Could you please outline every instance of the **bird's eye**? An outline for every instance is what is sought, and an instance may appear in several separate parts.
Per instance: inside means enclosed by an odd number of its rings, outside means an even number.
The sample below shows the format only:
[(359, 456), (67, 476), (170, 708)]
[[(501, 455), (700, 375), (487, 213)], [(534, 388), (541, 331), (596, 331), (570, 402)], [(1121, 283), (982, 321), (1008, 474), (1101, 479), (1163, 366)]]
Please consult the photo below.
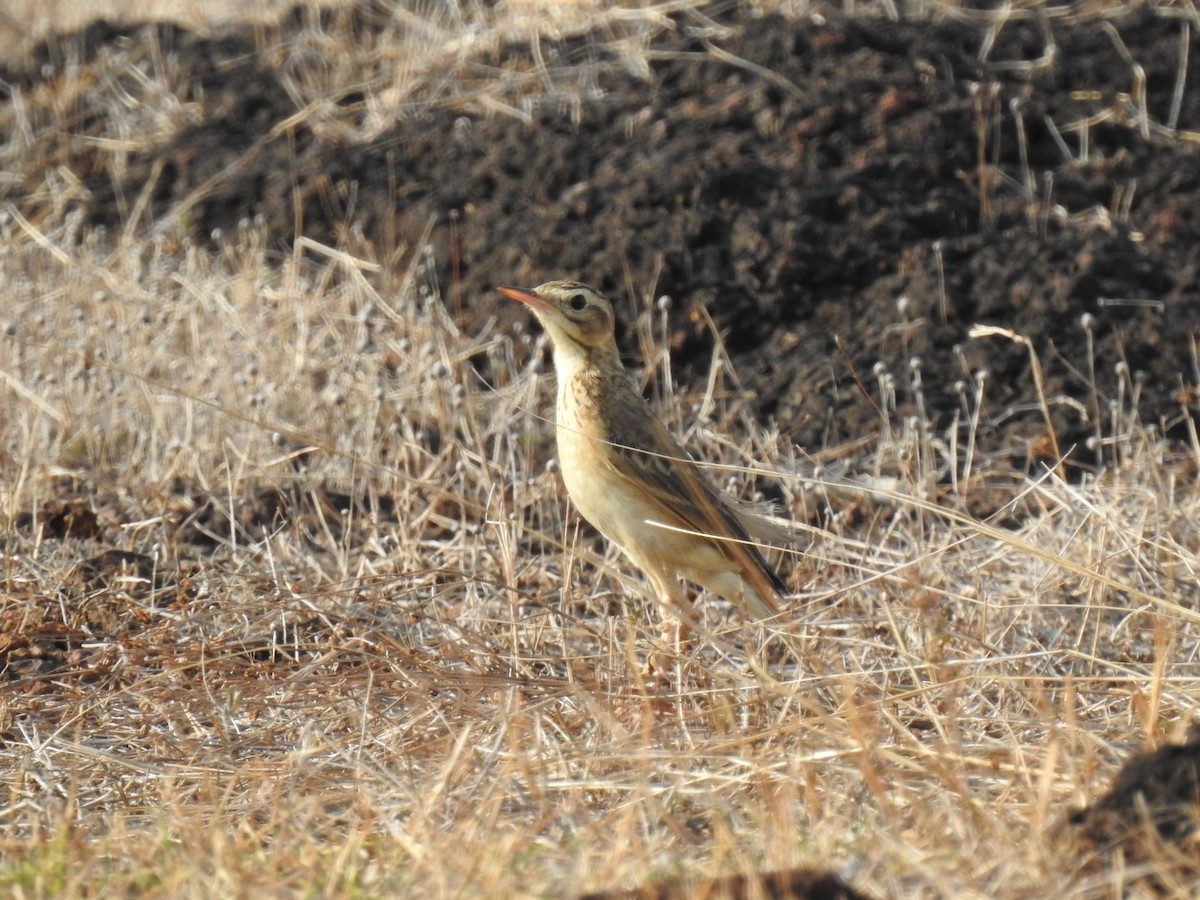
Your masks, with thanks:
[(575, 311), (581, 311), (587, 307), (587, 299), (585, 295), (581, 293), (576, 293), (569, 298), (568, 303), (571, 309)]

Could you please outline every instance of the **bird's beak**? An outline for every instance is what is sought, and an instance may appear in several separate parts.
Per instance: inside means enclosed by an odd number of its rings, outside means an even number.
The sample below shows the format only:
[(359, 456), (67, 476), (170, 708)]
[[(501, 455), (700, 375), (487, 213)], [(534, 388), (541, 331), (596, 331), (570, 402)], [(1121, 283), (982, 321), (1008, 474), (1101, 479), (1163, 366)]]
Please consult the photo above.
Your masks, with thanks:
[(527, 305), (534, 309), (552, 309), (554, 305), (540, 296), (533, 290), (508, 286), (500, 286), (496, 289), (507, 297)]

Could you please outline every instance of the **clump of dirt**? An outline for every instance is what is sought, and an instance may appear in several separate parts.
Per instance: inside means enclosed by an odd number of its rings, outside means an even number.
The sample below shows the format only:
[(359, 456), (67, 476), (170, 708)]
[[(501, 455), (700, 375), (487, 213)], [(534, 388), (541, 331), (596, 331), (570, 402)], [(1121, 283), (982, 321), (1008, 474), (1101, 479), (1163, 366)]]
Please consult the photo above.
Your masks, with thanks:
[(1194, 879), (1200, 870), (1195, 851), (1200, 833), (1200, 725), (1194, 724), (1183, 744), (1168, 744), (1148, 753), (1134, 755), (1120, 769), (1107, 793), (1090, 806), (1071, 814), (1069, 821), (1074, 828), (1074, 836), (1092, 855), (1094, 864), (1104, 864), (1120, 851), (1126, 864), (1160, 860), (1174, 849), (1178, 854), (1174, 868), (1182, 864), (1189, 879)]
[[(1173, 435), (1196, 410), (1193, 338), (1200, 329), (1200, 66), (1181, 67), (1181, 53), (1196, 53), (1180, 21), (1145, 10), (1111, 18), (971, 15), (936, 21), (755, 17), (722, 3), (709, 10), (721, 30), (700, 35), (681, 18), (642, 79), (605, 70), (599, 89), (567, 110), (534, 103), (529, 121), (481, 113), (468, 97), (451, 97), (358, 144), (311, 127), (285, 87), (285, 69), (261, 53), (250, 34), (208, 39), (163, 26), (123, 34), (101, 26), (45, 50), (43, 62), (101, 59), (107, 48), (138, 41), (159, 47), (204, 112), (196, 122), (123, 151), (118, 171), (91, 137), (104, 123), (81, 87), (76, 117), (42, 155), (86, 188), (74, 201), (92, 228), (124, 229), (138, 199), (139, 226), (183, 230), (203, 240), (257, 217), (280, 249), (302, 234), (382, 258), (429, 243), (437, 255), (436, 276), (467, 330), (514, 317), (492, 287), (571, 276), (612, 293), (625, 320), (650, 310), (625, 287), (671, 296), (672, 360), (685, 381), (707, 371), (715, 338), (702, 311), (710, 313), (757, 408), (812, 454), (878, 432), (884, 422), (919, 416), (941, 429), (969, 422), (982, 402), (976, 445), (1023, 468), (1069, 451), (1073, 466), (1103, 463), (1112, 439), (1146, 421)], [(42, 168), (16, 174), (0, 192), (32, 218), (42, 213)], [(509, 44), (487, 65), (531, 67), (532, 48)], [(1008, 330), (1031, 343), (970, 334), (978, 323)], [(565, 62), (605, 48), (579, 41), (561, 46)], [(352, 28), (374, 28), (370, 18), (351, 18)], [(353, 117), (356, 97), (337, 99)]]
[(811, 869), (797, 868), (777, 871), (740, 874), (703, 881), (672, 880), (649, 884), (635, 889), (594, 892), (584, 895), (579, 900), (682, 900), (699, 897), (726, 898), (730, 900), (744, 900), (755, 897), (764, 897), (776, 900), (870, 900), (867, 896), (853, 889), (834, 873)]
[[(87, 500), (81, 497), (49, 500), (43, 503), (39, 512), (40, 520), (40, 533), (43, 538), (59, 539), (69, 537), (88, 539), (100, 537), (103, 531), (100, 519)], [(16, 523), (20, 528), (33, 523), (33, 515), (18, 518)]]

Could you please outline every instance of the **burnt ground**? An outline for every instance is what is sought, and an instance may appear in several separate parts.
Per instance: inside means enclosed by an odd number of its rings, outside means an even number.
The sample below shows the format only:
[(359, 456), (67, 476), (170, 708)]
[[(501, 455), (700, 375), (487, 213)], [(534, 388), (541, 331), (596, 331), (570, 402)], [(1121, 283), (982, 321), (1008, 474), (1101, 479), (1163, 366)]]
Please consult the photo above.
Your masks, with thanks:
[[(257, 216), (282, 255), (298, 232), (380, 258), (428, 242), (437, 253), (438, 281), (469, 329), (516, 318), (492, 286), (574, 276), (612, 293), (625, 320), (646, 306), (626, 291), (629, 284), (672, 296), (673, 359), (679, 381), (703, 378), (715, 338), (699, 310), (710, 312), (760, 413), (813, 454), (880, 430), (880, 371), (894, 376), (898, 417), (924, 412), (941, 429), (970, 414), (973, 372), (987, 370), (979, 445), (1025, 468), (1051, 454), (1026, 347), (1008, 340), (967, 336), (976, 323), (1004, 327), (1029, 338), (1042, 366), (1057, 439), (1079, 469), (1102, 462), (1088, 437), (1113, 433), (1111, 404), (1137, 393), (1137, 419), (1179, 437), (1197, 378), (1192, 342), (1200, 327), (1200, 65), (1197, 28), (1186, 45), (1180, 20), (1146, 11), (1109, 18), (1008, 18), (963, 12), (959, 21), (791, 20), (743, 16), (722, 3), (708, 10), (726, 30), (708, 38), (689, 33), (690, 19), (659, 39), (647, 79), (599, 67), (597, 90), (577, 101), (533, 103), (529, 119), (481, 111), (463, 96), (426, 104), (366, 142), (312, 126), (251, 33), (204, 38), (162, 25), (120, 32), (102, 24), (42, 47), (32, 74), (8, 71), (5, 80), (26, 89), (112, 47), (146, 43), (171, 60), (207, 112), (202, 120), (128, 151), (118, 177), (89, 137), (103, 128), (103, 113), (81, 96), (67, 130), (45, 139), (43, 157), (72, 171), (88, 191), (74, 201), (92, 227), (125, 228), (133, 198), (148, 197), (139, 226), (188, 232), (201, 241)], [(41, 163), (0, 186), (3, 198), (37, 219)], [(567, 67), (608, 53), (605, 43), (581, 37), (541, 50)], [(481, 64), (529, 70), (531, 47), (509, 44)], [(328, 15), (325, 26), (370, 32), (370, 13)], [(352, 123), (363, 115), (360, 94), (337, 96), (333, 113)], [(912, 360), (920, 360), (921, 394), (914, 392)], [(279, 34), (303, 24), (300, 13)], [(1190, 63), (1180, 81), (1183, 47)]]

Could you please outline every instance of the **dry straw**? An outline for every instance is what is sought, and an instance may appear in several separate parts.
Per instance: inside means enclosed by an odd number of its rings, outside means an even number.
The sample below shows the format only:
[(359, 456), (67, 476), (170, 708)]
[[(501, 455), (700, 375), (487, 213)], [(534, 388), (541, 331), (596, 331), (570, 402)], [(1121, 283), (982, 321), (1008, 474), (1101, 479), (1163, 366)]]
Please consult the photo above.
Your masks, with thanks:
[[(4, 525), (0, 644), (7, 682), (0, 696), (0, 884), (12, 895), (557, 895), (681, 874), (696, 877), (798, 865), (832, 866), (877, 896), (1119, 896), (1133, 869), (1090, 869), (1055, 837), (1069, 808), (1097, 795), (1128, 751), (1182, 735), (1200, 688), (1196, 602), (1200, 511), (1194, 475), (1200, 456), (1163, 442), (1130, 411), (1100, 432), (1112, 465), (1071, 482), (1054, 466), (1026, 477), (976, 451), (969, 432), (994, 413), (981, 380), (959, 425), (897, 419), (881, 393), (883, 429), (849, 447), (797, 449), (754, 418), (719, 341), (706, 384), (672, 382), (661, 320), (670, 310), (647, 302), (635, 327), (656, 396), (699, 457), (726, 463), (715, 477), (746, 497), (769, 478), (808, 540), (783, 560), (797, 587), (790, 628), (804, 637), (804, 660), (788, 665), (726, 605), (708, 598), (699, 608), (706, 637), (666, 694), (648, 695), (642, 670), (655, 628), (640, 582), (616, 551), (579, 528), (553, 469), (547, 370), (536, 331), (460, 330), (435, 283), (436, 246), (412, 246), (380, 259), (365, 244), (298, 242), (288, 254), (254, 221), (202, 248), (162, 229), (88, 236), (69, 211), (72, 183), (45, 169), (47, 200), (36, 217), (9, 206), (1, 213), (0, 518)], [(655, 19), (685, 3), (615, 13), (600, 26), (630, 41), (647, 39)], [(329, 67), (300, 68), (313, 97), (348, 86), (334, 53)], [(395, 114), (395, 97), (372, 81), (360, 127)], [(499, 41), (479, 11), (459, 39)], [(1186, 890), (1164, 849), (1159, 882)], [(549, 62), (532, 73), (498, 73), (562, 84)], [(519, 110), (519, 92), (498, 90), (484, 96)], [(338, 41), (314, 29), (305, 41)]]

